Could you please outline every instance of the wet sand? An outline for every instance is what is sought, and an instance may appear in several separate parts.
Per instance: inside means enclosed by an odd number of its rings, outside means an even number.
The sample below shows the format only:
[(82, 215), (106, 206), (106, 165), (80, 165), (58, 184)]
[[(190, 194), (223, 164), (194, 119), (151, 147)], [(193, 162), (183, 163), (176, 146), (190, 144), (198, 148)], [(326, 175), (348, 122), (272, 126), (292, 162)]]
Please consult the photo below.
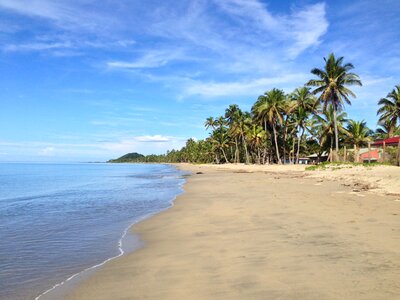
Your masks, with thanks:
[(181, 165), (181, 168), (193, 172), (184, 187), (185, 193), (177, 198), (174, 207), (133, 227), (146, 245), (137, 251), (108, 263), (83, 282), (69, 294), (67, 299), (400, 299), (400, 195), (373, 192), (367, 188), (354, 189), (354, 183), (337, 176), (334, 182), (323, 176), (310, 175), (298, 166), (271, 168), (244, 166), (203, 166)]

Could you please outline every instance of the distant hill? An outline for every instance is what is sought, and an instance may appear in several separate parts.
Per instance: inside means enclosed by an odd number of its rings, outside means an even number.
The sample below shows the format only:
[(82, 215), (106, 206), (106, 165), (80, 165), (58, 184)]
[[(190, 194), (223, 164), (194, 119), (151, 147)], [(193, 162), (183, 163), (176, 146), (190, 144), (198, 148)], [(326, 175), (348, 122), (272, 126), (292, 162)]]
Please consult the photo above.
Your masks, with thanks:
[(122, 156), (116, 159), (112, 159), (107, 162), (111, 163), (117, 163), (136, 162), (143, 162), (145, 158), (145, 156), (141, 154), (135, 152), (133, 153), (129, 153)]

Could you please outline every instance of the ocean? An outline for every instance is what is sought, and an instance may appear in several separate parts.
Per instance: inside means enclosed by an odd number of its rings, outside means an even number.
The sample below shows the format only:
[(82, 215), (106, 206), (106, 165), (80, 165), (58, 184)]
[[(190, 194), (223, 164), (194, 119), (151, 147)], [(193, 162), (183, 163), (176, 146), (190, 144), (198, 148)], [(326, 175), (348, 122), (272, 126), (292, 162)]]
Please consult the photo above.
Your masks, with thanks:
[(68, 279), (87, 269), (93, 270), (93, 266), (100, 265), (112, 258), (134, 250), (141, 246), (141, 241), (127, 230), (132, 224), (170, 207), (176, 196), (181, 193), (185, 174), (171, 166), (159, 164), (100, 164), (90, 163), (68, 164), (0, 163), (0, 299), (35, 299), (47, 291), (53, 292)]

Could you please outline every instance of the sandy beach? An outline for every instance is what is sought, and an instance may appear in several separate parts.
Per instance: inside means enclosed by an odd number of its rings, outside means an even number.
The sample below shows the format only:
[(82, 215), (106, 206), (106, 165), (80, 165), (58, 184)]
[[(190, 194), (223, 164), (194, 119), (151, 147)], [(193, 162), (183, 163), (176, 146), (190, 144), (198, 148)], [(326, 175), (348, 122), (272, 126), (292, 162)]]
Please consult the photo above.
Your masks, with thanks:
[(360, 168), (305, 172), (303, 166), (255, 166), (233, 165), (214, 166), (198, 165), (179, 165), (179, 168), (193, 172), (184, 187), (185, 192), (176, 201), (174, 207), (134, 226), (133, 231), (139, 234), (146, 245), (140, 249), (108, 263), (83, 282), (68, 295), (68, 299), (340, 299), (400, 299), (400, 168), (392, 167)]

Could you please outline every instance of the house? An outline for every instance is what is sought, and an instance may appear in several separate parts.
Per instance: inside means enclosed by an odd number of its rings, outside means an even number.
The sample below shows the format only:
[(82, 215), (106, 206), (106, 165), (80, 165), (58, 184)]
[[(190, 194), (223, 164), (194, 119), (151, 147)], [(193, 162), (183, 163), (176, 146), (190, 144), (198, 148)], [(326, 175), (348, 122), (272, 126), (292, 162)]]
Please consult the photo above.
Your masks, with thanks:
[(311, 160), (307, 157), (301, 157), (300, 159), (299, 157), (298, 164), (303, 164), (308, 165), (310, 161)]
[(328, 161), (329, 153), (325, 151), (321, 154), (314, 153), (306, 157), (308, 158), (307, 164), (316, 164), (322, 162)]
[(373, 150), (371, 147), (370, 151), (368, 148), (363, 148), (359, 150), (359, 161), (366, 163), (367, 162), (375, 162), (379, 161), (382, 157), (382, 151), (379, 149), (374, 148)]
[(396, 136), (394, 137), (382, 140), (378, 140), (371, 144), (371, 146), (383, 147), (384, 146), (398, 146), (400, 142), (400, 136)]

